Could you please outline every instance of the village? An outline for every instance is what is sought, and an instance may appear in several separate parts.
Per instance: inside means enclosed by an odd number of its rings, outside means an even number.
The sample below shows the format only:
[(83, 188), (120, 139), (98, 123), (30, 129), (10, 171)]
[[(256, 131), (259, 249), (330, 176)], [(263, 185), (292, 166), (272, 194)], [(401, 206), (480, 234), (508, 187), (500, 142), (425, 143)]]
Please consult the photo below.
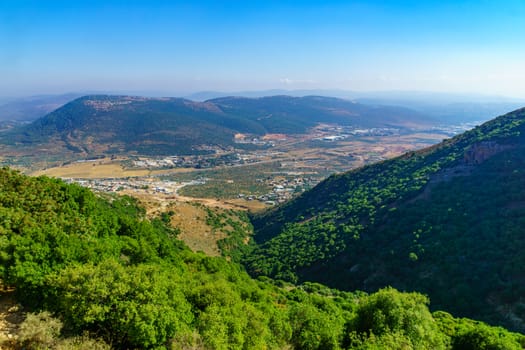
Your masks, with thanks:
[(256, 181), (265, 183), (271, 189), (268, 193), (256, 196), (257, 195), (248, 195), (240, 193), (237, 198), (248, 200), (247, 201), (257, 200), (271, 206), (283, 203), (302, 193), (316, 185), (320, 180), (313, 177), (296, 176), (292, 178), (288, 179), (285, 177), (280, 176), (275, 178), (271, 178), (266, 180), (258, 179)]
[[(110, 193), (145, 194), (160, 196), (165, 197), (165, 199), (181, 199), (188, 200), (188, 197), (179, 194), (179, 190), (187, 186), (197, 186), (205, 184), (209, 179), (202, 177), (193, 180), (180, 182), (161, 179), (154, 177), (138, 177), (136, 178), (112, 178), (90, 179), (64, 178), (64, 181), (68, 183), (74, 183), (98, 192)], [(276, 176), (256, 180), (268, 188), (268, 193), (262, 194), (239, 193), (236, 198), (247, 201), (258, 201), (270, 206), (283, 203), (288, 200), (314, 186), (319, 182), (319, 178), (302, 176), (299, 174), (293, 177)]]
[[(192, 201), (207, 198), (218, 202), (232, 200), (248, 206), (255, 203), (270, 206), (281, 204), (308, 190), (331, 174), (390, 158), (406, 151), (456, 133), (469, 125), (451, 126), (433, 129), (426, 140), (424, 134), (404, 135), (396, 128), (358, 128), (351, 126), (323, 124), (313, 129), (309, 134), (300, 136), (273, 134), (258, 138), (251, 135), (237, 134), (234, 141), (239, 145), (264, 142), (267, 147), (251, 149), (235, 148), (219, 148), (208, 145), (199, 155), (131, 156), (125, 159), (88, 159), (75, 161), (80, 165), (90, 163), (90, 176), (83, 177), (81, 172), (60, 178), (100, 192), (152, 196), (164, 200)], [(121, 169), (104, 173), (100, 172), (108, 162)], [(378, 138), (384, 142), (380, 145), (375, 144)]]
[(269, 151), (242, 152), (234, 151), (226, 152), (222, 150), (210, 154), (204, 155), (167, 156), (163, 157), (139, 157), (127, 162), (130, 168), (145, 169), (166, 169), (183, 168), (206, 169), (223, 166), (235, 166), (255, 163), (267, 159), (271, 159), (279, 155), (281, 152)]

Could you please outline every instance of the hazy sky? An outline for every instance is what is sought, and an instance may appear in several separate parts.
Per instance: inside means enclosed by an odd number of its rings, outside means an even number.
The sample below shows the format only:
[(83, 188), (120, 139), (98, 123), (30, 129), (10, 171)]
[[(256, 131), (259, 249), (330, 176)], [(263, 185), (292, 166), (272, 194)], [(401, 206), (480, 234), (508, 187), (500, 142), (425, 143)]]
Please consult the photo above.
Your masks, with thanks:
[(0, 0), (0, 95), (40, 94), (92, 90), (161, 91), (175, 94), (201, 90), (310, 89), (381, 90), (415, 90), (486, 93), (525, 98), (525, 0), (464, 1), (460, 0), (376, 1), (325, 1), (250, 0), (240, 1), (82, 0), (52, 1)]

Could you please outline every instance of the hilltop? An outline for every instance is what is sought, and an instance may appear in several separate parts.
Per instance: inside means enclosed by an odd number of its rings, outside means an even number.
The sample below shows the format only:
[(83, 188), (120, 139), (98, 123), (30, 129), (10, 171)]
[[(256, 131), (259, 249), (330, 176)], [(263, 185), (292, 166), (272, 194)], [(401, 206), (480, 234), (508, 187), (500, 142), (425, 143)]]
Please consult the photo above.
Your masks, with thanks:
[(525, 331), (525, 308), (521, 298), (525, 290), (523, 274), (525, 243), (522, 234), (525, 230), (525, 194), (523, 186), (525, 176), (525, 109), (521, 109), (495, 119), (435, 146), (342, 174), (332, 176), (293, 201), (253, 218), (257, 247), (244, 260), (253, 275), (265, 275), (292, 281), (316, 281), (347, 290), (362, 289), (370, 292), (389, 285), (404, 290), (414, 290), (430, 295), (434, 307), (449, 310), (459, 315), (478, 318), (496, 324), (502, 324), (517, 330)]
[(278, 96), (259, 98), (223, 98), (199, 102), (178, 98), (153, 98), (122, 96), (97, 96), (80, 97), (30, 124), (0, 134), (0, 142), (6, 149), (5, 155), (52, 155), (59, 159), (128, 154), (150, 155), (199, 154), (234, 148), (243, 148), (256, 146), (235, 143), (234, 136), (239, 133), (260, 136), (267, 134), (301, 134), (320, 123), (331, 123), (369, 127), (427, 127), (431, 122), (422, 115), (406, 108), (379, 106), (367, 106), (345, 100), (325, 97), (300, 97)]

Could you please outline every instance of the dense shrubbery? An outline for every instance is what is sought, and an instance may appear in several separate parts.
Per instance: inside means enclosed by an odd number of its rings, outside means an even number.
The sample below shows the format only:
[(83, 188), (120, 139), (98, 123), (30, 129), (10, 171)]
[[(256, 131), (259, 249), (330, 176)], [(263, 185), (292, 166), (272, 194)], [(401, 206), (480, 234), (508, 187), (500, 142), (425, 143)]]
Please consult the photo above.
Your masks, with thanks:
[(419, 294), (386, 289), (370, 295), (337, 291), (312, 282), (300, 286), (286, 285), (263, 278), (256, 280), (250, 278), (240, 266), (223, 258), (213, 258), (191, 252), (175, 238), (176, 233), (161, 219), (150, 221), (132, 199), (115, 197), (101, 198), (83, 188), (47, 178), (29, 178), (4, 168), (0, 173), (0, 207), (1, 277), (4, 282), (15, 286), (21, 302), (36, 311), (46, 310), (27, 319), (19, 341), (27, 347), (69, 349), (108, 348), (100, 339), (117, 348), (228, 349), (330, 349), (353, 348), (370, 349), (399, 348), (407, 349), (448, 348), (484, 341), (518, 347), (522, 336), (472, 322), (462, 328), (466, 321), (454, 319), (448, 315), (433, 317), (427, 307), (427, 299)]
[(245, 212), (241, 212), (232, 210), (219, 212), (206, 208), (206, 222), (212, 229), (214, 233), (221, 232), (227, 236), (217, 242), (219, 248), (223, 255), (231, 259), (236, 262), (240, 262), (243, 252), (250, 250), (250, 245), (247, 244), (251, 241), (249, 235), (253, 232), (253, 228), (251, 224), (248, 216)]

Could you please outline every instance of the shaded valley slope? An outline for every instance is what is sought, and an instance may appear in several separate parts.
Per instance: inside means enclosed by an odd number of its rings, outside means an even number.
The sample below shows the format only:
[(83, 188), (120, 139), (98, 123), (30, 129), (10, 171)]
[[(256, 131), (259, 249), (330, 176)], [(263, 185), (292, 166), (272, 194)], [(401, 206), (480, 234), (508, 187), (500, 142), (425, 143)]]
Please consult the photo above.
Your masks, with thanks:
[(370, 292), (389, 285), (402, 290), (414, 290), (428, 294), (433, 302), (433, 307), (507, 326), (520, 331), (525, 331), (525, 280), (524, 275), (525, 253), (525, 109), (521, 109), (495, 119), (438, 145), (393, 159), (342, 174), (331, 176), (316, 187), (293, 201), (253, 218), (257, 246), (244, 260), (252, 275), (265, 275), (292, 281), (316, 281), (347, 290), (363, 289)]

